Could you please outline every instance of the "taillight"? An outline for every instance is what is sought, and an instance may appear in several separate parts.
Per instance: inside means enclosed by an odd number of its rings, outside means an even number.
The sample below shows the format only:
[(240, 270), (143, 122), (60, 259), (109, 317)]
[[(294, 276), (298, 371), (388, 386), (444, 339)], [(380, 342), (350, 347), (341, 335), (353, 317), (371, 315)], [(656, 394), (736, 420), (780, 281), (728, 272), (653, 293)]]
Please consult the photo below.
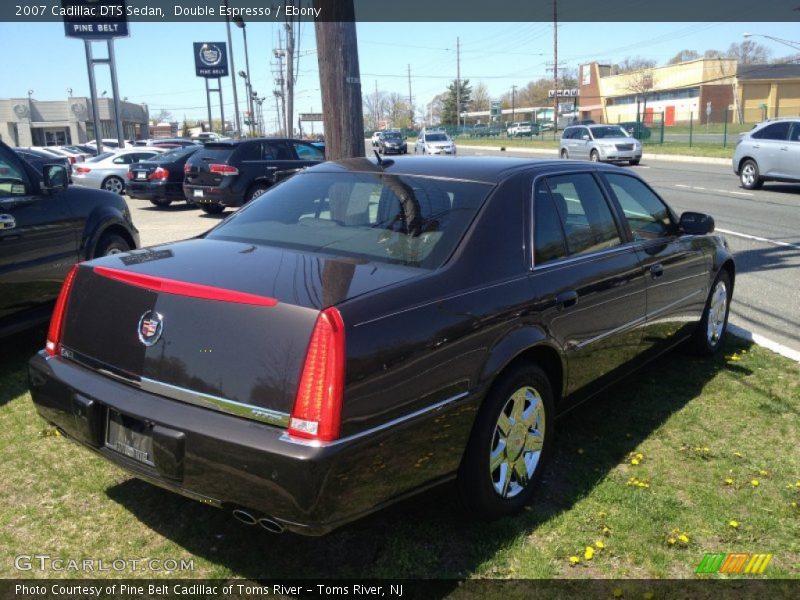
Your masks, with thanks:
[(76, 160), (76, 157), (71, 155), (67, 157), (69, 161), (71, 164), (75, 164)]
[(309, 344), (287, 433), (293, 436), (322, 441), (330, 441), (339, 438), (344, 384), (345, 350), (344, 324), (338, 309), (331, 307), (321, 312), (316, 322)]
[(135, 174), (134, 172), (129, 170), (127, 174), (127, 178), (128, 180), (132, 180), (135, 178)]
[(191, 171), (191, 167), (187, 162), (184, 166), (184, 173), (188, 173)]
[(225, 176), (238, 175), (239, 173), (237, 168), (229, 165), (223, 164), (210, 164), (209, 167), (210, 172), (219, 174)]
[(87, 167), (80, 166), (76, 168), (75, 167), (75, 172), (80, 174), (84, 174), (88, 173), (92, 170), (91, 169)]
[(64, 281), (53, 311), (48, 332), (45, 349), (46, 353), (50, 356), (55, 356), (59, 354), (61, 337), (66, 308), (74, 278), (77, 272), (78, 266), (76, 265), (72, 267)]
[(169, 175), (169, 171), (163, 168), (159, 167), (147, 177), (151, 180), (164, 180), (168, 179)]

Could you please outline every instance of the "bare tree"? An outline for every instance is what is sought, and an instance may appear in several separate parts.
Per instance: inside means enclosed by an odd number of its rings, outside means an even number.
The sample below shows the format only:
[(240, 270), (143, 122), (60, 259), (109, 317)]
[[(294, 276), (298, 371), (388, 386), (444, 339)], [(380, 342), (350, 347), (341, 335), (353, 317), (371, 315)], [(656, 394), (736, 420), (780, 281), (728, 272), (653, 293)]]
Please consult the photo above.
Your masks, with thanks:
[(639, 57), (626, 57), (623, 61), (612, 66), (612, 74), (619, 74), (635, 72), (653, 68), (657, 65), (655, 60)]
[(771, 53), (769, 49), (758, 43), (748, 39), (738, 43), (732, 43), (725, 54), (729, 58), (735, 58), (739, 64), (750, 64), (765, 63), (769, 60)]
[(365, 128), (375, 130), (380, 128), (381, 121), (387, 120), (387, 105), (388, 107), (387, 95), (384, 91), (376, 90), (375, 91), (363, 97), (364, 115)]
[(473, 89), (472, 94), (472, 101), (471, 110), (479, 111), (490, 110), (491, 106), (491, 97), (487, 85), (482, 82), (478, 82)]
[(386, 100), (387, 110), (387, 119), (391, 127), (398, 128), (408, 128), (412, 126), (410, 115), (410, 108), (408, 104), (408, 99), (398, 92), (389, 93)]
[(424, 120), (430, 124), (437, 123), (441, 123), (442, 114), (445, 101), (448, 96), (448, 92), (444, 92), (437, 95), (427, 104), (425, 116)]
[(637, 109), (638, 109), (640, 99), (644, 104), (640, 114), (643, 115), (646, 113), (647, 101), (648, 96), (654, 87), (652, 70), (648, 69), (632, 73), (627, 86), (628, 91), (634, 92), (637, 97)]
[(171, 112), (165, 109), (161, 109), (156, 115), (152, 117), (153, 120), (156, 124), (164, 122), (170, 122), (173, 120), (173, 116)]
[(688, 49), (683, 49), (667, 61), (668, 65), (676, 64), (687, 61), (695, 60), (701, 57), (697, 51)]

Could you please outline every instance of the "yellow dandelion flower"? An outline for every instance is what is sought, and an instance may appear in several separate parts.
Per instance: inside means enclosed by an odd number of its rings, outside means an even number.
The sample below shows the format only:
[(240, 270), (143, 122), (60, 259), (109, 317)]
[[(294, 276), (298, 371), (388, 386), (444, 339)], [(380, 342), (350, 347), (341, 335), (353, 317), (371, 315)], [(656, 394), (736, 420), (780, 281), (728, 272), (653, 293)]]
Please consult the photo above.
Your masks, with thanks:
[(762, 476), (767, 476), (769, 475), (768, 471), (762, 469), (762, 470), (759, 471), (759, 474)]
[(795, 483), (795, 487), (800, 488), (800, 480), (799, 480)]
[(605, 548), (605, 545), (602, 540), (596, 540), (595, 545), (596, 548), (601, 550)]
[(755, 479), (752, 479), (751, 482), (750, 482), (753, 487), (758, 487), (759, 485), (759, 480)]
[(584, 554), (584, 558), (587, 560), (592, 560), (594, 555), (594, 550), (595, 549), (590, 546), (586, 546)]
[(574, 556), (574, 555), (569, 557), (569, 561), (572, 566), (579, 564), (580, 560), (578, 556)]
[(634, 458), (630, 461), (632, 465), (639, 465), (640, 463), (640, 461), (636, 458)]
[(675, 544), (677, 540), (673, 537), (669, 537), (671, 538), (668, 538), (667, 542), (669, 545), (673, 545)]
[(654, 596), (654, 593), (649, 591), (644, 593), (643, 594), (643, 599), (646, 600), (652, 600)]
[(618, 598), (623, 596), (623, 592), (621, 588), (615, 588), (612, 593), (614, 597)]
[(734, 484), (734, 480), (731, 478), (726, 478), (724, 481), (726, 485), (732, 485)]
[(678, 540), (682, 543), (684, 544), (688, 544), (689, 542), (689, 537), (684, 533), (682, 533), (682, 534), (678, 536)]
[(611, 530), (606, 526), (604, 526), (601, 531), (602, 534), (606, 536), (608, 536), (611, 534)]
[(734, 520), (730, 520), (728, 524), (729, 524), (729, 526), (735, 529), (739, 527), (739, 525), (738, 521)]
[(741, 453), (737, 451), (733, 453), (735, 456), (741, 458), (743, 457), (742, 453)]
[(796, 508), (798, 507), (798, 503), (794, 501), (791, 504), (792, 507)]
[(597, 514), (598, 517), (603, 518), (607, 516), (607, 515), (608, 514), (603, 511), (599, 511)]

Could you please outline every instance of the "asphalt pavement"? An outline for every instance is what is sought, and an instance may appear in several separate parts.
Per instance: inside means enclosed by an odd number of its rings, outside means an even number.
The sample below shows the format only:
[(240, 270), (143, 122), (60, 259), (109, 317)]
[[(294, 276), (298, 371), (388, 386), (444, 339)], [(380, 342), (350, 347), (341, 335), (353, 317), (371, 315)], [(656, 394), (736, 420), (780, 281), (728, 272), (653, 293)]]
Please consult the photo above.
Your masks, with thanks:
[[(750, 191), (742, 189), (730, 166), (689, 162), (676, 162), (660, 158), (656, 160), (643, 159), (641, 165), (631, 168), (641, 176), (679, 212), (691, 210), (711, 214), (715, 219), (717, 231), (725, 235), (737, 261), (737, 276), (730, 321), (734, 324), (800, 352), (800, 185), (766, 184), (762, 190)], [(220, 217), (207, 215), (181, 202), (164, 209), (154, 207), (147, 201), (128, 199), (134, 221), (140, 229), (142, 245), (151, 245), (198, 235), (217, 224), (230, 210)], [(500, 155), (538, 158), (544, 155), (510, 150), (503, 152), (482, 148), (472, 149), (459, 145), (459, 155)], [(451, 157), (430, 157), (430, 160), (458, 160)], [(373, 155), (368, 142), (366, 154)]]

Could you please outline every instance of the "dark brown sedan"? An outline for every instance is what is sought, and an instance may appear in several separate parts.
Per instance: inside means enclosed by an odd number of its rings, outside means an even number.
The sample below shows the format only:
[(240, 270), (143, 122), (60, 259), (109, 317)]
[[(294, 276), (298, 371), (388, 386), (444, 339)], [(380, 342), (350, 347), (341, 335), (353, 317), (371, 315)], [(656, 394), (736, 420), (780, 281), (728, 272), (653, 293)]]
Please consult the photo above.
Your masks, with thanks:
[(478, 516), (493, 518), (514, 513), (530, 500), (553, 441), (557, 415), (597, 393), (639, 364), (685, 340), (701, 353), (715, 353), (725, 332), (735, 273), (732, 257), (709, 216), (687, 212), (679, 218), (639, 177), (626, 169), (586, 163), (461, 157), (457, 159), (347, 160), (312, 167), (279, 184), (199, 238), (82, 263), (66, 280), (44, 350), (30, 361), (31, 394), (41, 415), (68, 436), (146, 480), (233, 512), (240, 520), (276, 531), (321, 534), (408, 495), (456, 477), (466, 503)]

